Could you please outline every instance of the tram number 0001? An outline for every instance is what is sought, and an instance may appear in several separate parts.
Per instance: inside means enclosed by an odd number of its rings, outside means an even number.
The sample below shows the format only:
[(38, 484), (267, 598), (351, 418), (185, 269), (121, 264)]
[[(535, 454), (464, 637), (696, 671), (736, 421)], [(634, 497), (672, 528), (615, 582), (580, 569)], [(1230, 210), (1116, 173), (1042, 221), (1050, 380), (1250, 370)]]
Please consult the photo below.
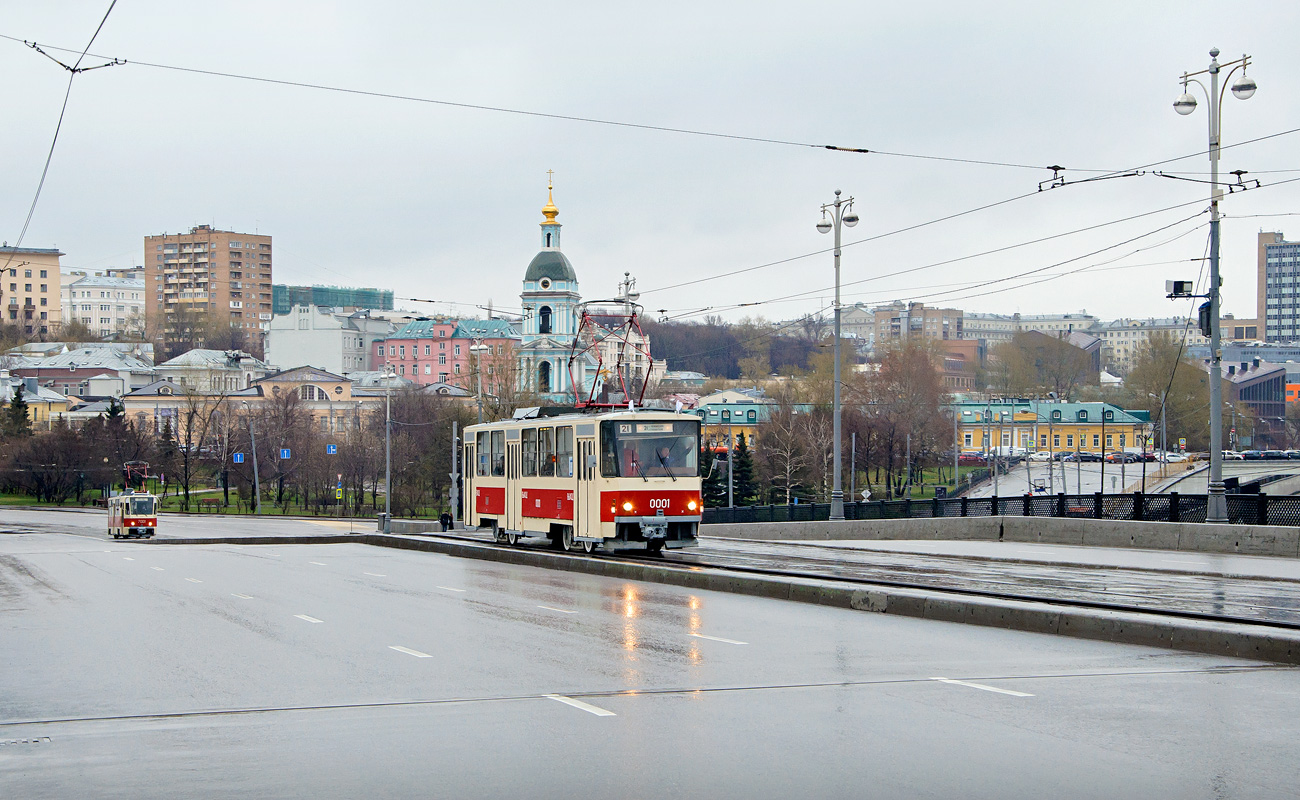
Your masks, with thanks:
[(669, 506), (669, 500), (666, 498), (653, 498), (649, 500), (649, 507), (652, 509), (667, 509)]

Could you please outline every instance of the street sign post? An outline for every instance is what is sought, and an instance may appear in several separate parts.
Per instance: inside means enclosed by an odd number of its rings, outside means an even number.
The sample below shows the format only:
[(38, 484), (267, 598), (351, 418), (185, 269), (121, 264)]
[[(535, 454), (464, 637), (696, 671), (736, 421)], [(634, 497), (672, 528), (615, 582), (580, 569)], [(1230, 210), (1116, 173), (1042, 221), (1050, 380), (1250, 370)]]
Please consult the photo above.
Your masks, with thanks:
[(237, 452), (232, 454), (232, 459), (233, 463), (238, 464), (244, 463), (244, 454), (241, 452)]
[(280, 460), (289, 460), (291, 457), (291, 450), (288, 448), (283, 448), (279, 450), (280, 454)]
[(326, 444), (326, 454), (331, 455), (337, 454), (337, 444)]

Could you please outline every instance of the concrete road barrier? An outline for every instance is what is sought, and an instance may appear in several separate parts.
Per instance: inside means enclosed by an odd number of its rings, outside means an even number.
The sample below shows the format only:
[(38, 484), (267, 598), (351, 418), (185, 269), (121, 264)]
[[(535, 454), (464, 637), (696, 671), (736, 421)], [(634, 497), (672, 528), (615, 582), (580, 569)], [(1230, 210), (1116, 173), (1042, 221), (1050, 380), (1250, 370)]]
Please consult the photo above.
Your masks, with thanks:
[(888, 540), (995, 541), (1102, 547), (1119, 547), (1224, 554), (1300, 557), (1300, 527), (1157, 522), (1051, 517), (998, 516), (994, 517), (954, 517), (884, 520), (850, 520), (835, 522), (793, 522), (702, 525), (700, 534), (707, 537), (773, 541)]

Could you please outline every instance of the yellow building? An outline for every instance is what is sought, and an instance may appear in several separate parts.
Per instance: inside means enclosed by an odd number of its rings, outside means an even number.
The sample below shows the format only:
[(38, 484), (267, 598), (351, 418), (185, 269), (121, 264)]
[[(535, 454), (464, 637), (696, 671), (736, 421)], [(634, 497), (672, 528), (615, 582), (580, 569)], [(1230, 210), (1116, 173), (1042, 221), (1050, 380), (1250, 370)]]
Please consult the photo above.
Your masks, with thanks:
[(10, 378), (6, 371), (0, 377), (1, 396), (0, 403), (7, 404), (11, 402), (18, 387), (23, 388), (23, 399), (27, 405), (32, 431), (49, 430), (53, 425), (54, 421), (61, 418), (69, 410), (70, 400), (63, 395), (46, 387), (41, 387), (35, 378)]
[(18, 248), (5, 246), (0, 248), (0, 299), (3, 303), (4, 320), (11, 325), (21, 325), (25, 333), (32, 335), (57, 333), (61, 323), (62, 289), (59, 257), (65, 254), (52, 248)]
[(1151, 432), (1151, 424), (1146, 411), (1127, 411), (1107, 403), (1058, 403), (1030, 400), (1018, 400), (989, 403), (962, 403), (955, 405), (960, 418), (957, 433), (959, 450), (987, 453), (999, 447), (1022, 449), (1029, 451), (1058, 451), (1102, 453), (1143, 448)]

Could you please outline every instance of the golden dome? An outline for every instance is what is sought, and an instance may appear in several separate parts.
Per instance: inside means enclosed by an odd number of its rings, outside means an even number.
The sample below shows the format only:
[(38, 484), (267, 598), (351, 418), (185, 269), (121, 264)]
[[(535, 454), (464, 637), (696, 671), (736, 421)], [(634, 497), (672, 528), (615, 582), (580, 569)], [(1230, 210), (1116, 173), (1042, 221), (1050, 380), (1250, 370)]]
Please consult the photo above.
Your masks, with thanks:
[(548, 171), (548, 203), (542, 208), (542, 212), (546, 220), (543, 224), (556, 224), (556, 217), (558, 216), (559, 210), (554, 204), (552, 196), (553, 184), (550, 179), (551, 171)]

